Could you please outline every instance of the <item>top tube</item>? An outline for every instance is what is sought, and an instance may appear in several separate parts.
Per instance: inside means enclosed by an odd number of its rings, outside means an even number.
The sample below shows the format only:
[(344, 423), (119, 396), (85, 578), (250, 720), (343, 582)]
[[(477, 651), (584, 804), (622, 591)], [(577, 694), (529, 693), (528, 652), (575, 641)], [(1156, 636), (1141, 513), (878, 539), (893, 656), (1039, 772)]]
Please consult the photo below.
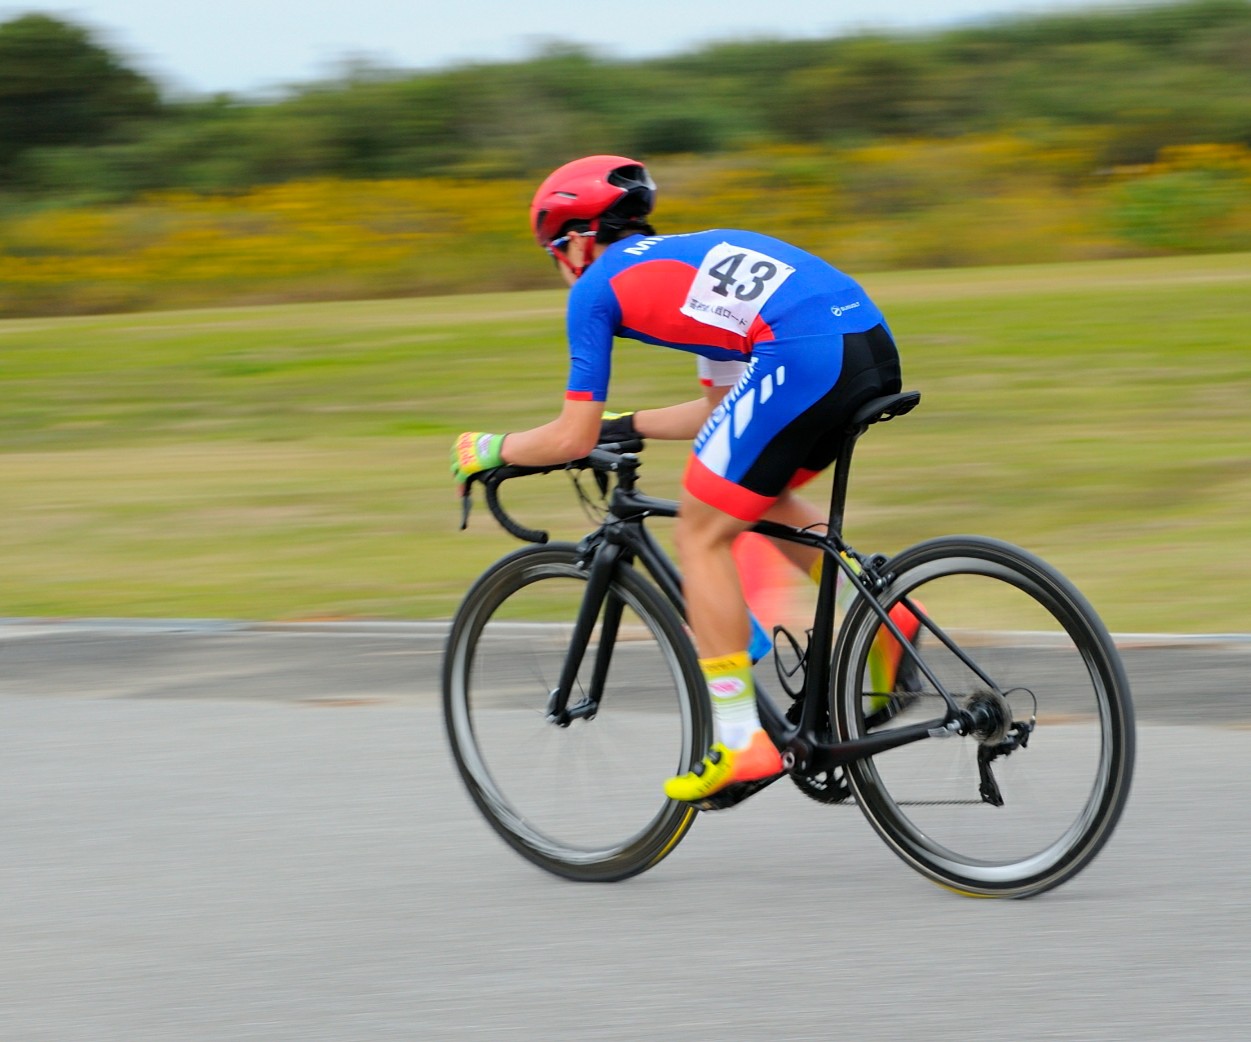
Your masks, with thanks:
[[(470, 485), (476, 481), (482, 485), (487, 506), (495, 520), (508, 532), (523, 541), (546, 544), (550, 536), (546, 531), (530, 528), (517, 521), (501, 503), (499, 490), (504, 482), (522, 477), (565, 471), (590, 470), (598, 475), (615, 475), (618, 481), (608, 496), (608, 508), (615, 520), (640, 523), (647, 517), (676, 518), (680, 507), (676, 500), (651, 496), (638, 490), (635, 483), (642, 461), (637, 454), (646, 444), (640, 439), (627, 442), (602, 444), (586, 456), (568, 463), (534, 467), (507, 465), (472, 475), (465, 484), (462, 529), (466, 527), (471, 494)], [(837, 533), (825, 532), (797, 528), (776, 522), (761, 519), (748, 530), (767, 536), (836, 553), (849, 549)]]

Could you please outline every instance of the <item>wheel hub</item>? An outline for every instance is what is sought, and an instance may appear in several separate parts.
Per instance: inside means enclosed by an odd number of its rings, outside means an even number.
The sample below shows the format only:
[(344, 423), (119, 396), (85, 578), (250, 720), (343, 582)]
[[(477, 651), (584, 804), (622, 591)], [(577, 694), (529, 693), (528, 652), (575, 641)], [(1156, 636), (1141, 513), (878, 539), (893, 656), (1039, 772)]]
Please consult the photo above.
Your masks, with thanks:
[(965, 709), (971, 719), (971, 725), (968, 733), (982, 745), (996, 746), (1002, 743), (1008, 735), (1012, 726), (1012, 711), (1005, 697), (995, 692), (986, 691), (974, 693), (966, 702)]

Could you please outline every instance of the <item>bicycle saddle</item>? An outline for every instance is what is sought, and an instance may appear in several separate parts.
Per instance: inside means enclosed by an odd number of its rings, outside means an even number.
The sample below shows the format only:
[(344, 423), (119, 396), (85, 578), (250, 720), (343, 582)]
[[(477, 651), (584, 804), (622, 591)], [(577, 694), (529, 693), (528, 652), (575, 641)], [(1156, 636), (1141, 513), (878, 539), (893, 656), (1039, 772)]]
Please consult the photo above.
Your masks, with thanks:
[(921, 396), (920, 391), (909, 391), (870, 399), (854, 413), (850, 426), (854, 429), (868, 426), (877, 422), (883, 422), (910, 412), (919, 403)]

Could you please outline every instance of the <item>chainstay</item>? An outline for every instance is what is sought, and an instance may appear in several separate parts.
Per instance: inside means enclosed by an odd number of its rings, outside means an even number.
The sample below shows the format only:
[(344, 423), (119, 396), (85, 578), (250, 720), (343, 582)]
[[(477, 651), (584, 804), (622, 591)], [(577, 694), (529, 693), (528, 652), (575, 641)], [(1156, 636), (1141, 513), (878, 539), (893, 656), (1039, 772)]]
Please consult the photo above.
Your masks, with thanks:
[[(905, 807), (942, 806), (990, 806), (985, 801), (980, 799), (915, 799), (893, 800), (894, 806)], [(941, 700), (941, 696), (935, 692), (917, 691), (896, 691), (894, 697), (905, 697), (911, 701), (907, 704), (912, 704), (921, 699), (929, 698)], [(850, 798), (838, 802), (842, 805), (847, 806), (857, 805), (854, 794), (850, 794)]]

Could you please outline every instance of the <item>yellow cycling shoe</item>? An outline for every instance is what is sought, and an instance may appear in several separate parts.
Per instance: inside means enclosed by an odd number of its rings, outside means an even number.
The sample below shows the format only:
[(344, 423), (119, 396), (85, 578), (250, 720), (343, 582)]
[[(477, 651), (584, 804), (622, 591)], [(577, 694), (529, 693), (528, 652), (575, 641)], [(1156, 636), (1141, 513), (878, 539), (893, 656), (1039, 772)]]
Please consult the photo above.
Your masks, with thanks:
[(780, 754), (764, 730), (760, 729), (754, 733), (749, 744), (742, 749), (732, 750), (720, 743), (715, 743), (705, 758), (689, 773), (668, 779), (664, 785), (664, 792), (669, 798), (684, 802), (699, 802), (735, 784), (773, 778), (781, 774), (783, 769)]

